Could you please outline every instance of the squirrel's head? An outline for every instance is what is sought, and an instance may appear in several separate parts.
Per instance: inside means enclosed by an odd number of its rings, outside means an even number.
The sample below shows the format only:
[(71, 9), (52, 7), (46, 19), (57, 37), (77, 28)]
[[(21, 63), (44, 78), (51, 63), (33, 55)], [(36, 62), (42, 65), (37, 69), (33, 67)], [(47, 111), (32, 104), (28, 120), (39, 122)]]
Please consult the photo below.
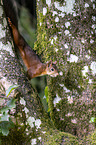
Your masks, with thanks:
[(51, 60), (47, 62), (46, 71), (46, 73), (52, 77), (57, 77), (55, 76), (59, 75), (58, 70), (56, 66), (56, 62), (57, 64), (56, 60), (55, 62), (52, 62)]

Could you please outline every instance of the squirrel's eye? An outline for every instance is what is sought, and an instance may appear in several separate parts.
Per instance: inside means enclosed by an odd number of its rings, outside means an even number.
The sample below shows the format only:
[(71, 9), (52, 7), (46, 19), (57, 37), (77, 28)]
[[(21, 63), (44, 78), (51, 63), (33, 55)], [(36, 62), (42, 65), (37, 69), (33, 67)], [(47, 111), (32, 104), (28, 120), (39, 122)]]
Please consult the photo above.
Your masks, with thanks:
[(54, 71), (54, 68), (51, 68), (51, 71)]

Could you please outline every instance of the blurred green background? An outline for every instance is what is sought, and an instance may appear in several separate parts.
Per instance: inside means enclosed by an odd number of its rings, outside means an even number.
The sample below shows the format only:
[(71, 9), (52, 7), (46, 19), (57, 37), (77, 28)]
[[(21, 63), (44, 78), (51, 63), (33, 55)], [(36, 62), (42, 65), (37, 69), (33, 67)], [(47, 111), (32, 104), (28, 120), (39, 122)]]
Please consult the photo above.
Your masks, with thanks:
[[(20, 32), (24, 38), (33, 50), (34, 48), (34, 42), (36, 41), (37, 35), (36, 30), (37, 32), (37, 22), (36, 18), (33, 17), (30, 13), (28, 9), (23, 7), (24, 6), (21, 6), (20, 11), (19, 27)], [(40, 77), (38, 77), (31, 80), (32, 85), (38, 92), (43, 104), (46, 111), (48, 111), (48, 106), (46, 97), (47, 97), (49, 96), (45, 96), (45, 88), (47, 84), (46, 79), (46, 77), (44, 76)], [(49, 89), (46, 89), (46, 93), (48, 90)]]

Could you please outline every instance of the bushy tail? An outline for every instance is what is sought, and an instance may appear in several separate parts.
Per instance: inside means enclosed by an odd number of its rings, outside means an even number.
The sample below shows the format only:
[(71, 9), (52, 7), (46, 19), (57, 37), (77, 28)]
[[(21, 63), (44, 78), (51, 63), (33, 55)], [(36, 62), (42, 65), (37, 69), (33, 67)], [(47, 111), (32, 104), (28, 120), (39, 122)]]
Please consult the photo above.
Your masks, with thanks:
[(2, 0), (3, 2), (3, 7), (7, 18), (11, 18), (10, 19), (12, 23), (12, 25), (13, 23), (18, 30), (18, 13), (16, 9), (17, 8), (16, 1), (14, 0)]

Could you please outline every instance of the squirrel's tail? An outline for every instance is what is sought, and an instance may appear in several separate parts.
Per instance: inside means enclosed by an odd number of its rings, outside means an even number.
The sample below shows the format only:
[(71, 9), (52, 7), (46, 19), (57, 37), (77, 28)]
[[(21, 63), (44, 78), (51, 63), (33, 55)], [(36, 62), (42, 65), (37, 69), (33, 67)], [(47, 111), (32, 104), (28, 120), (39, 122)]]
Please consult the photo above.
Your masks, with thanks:
[(16, 1), (14, 0), (2, 0), (3, 2), (3, 6), (5, 13), (5, 14), (8, 19), (9, 17), (12, 23), (12, 25), (13, 23), (18, 30), (18, 12), (16, 8), (17, 4), (16, 6)]

